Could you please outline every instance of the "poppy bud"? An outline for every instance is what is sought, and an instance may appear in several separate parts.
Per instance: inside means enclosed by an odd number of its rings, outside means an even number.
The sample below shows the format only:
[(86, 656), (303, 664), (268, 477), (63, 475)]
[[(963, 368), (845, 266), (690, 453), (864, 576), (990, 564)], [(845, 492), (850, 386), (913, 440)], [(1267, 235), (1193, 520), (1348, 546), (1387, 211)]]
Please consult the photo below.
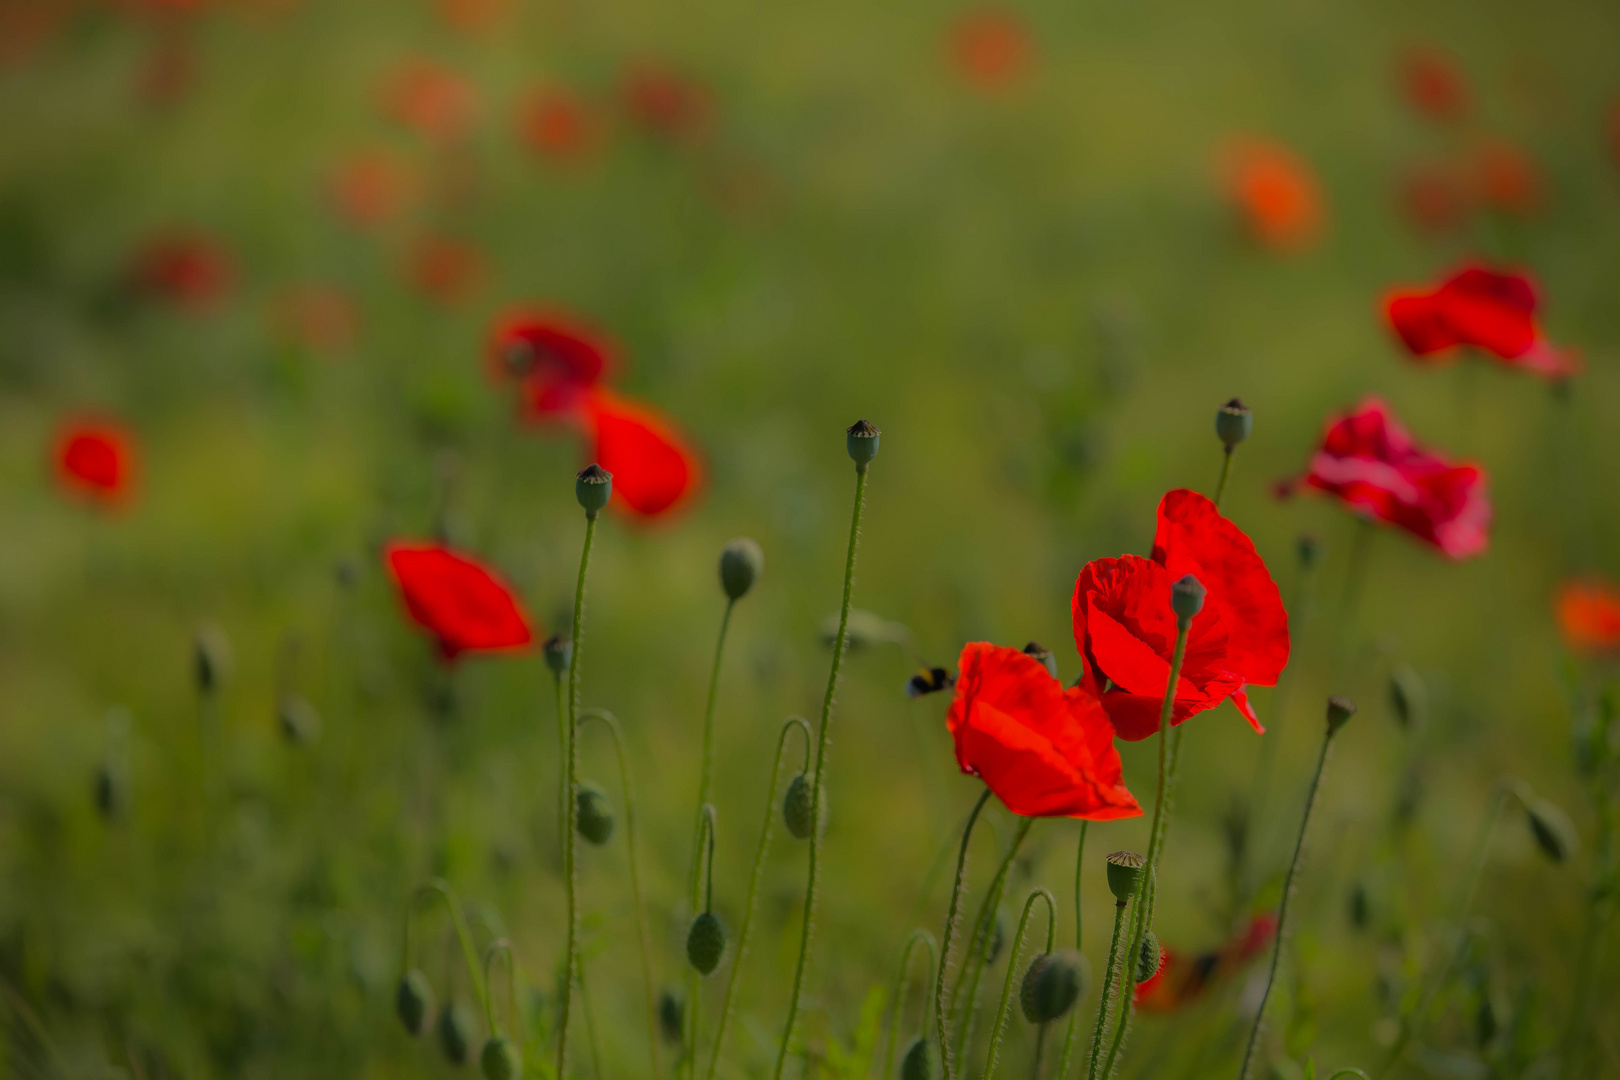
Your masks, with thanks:
[(1171, 607), (1177, 617), (1178, 629), (1186, 628), (1203, 607), (1207, 591), (1194, 575), (1187, 574), (1172, 584)]
[(1328, 730), (1330, 736), (1338, 731), (1348, 719), (1356, 713), (1356, 704), (1346, 697), (1335, 695), (1328, 698), (1326, 711)]
[(499, 1035), (490, 1037), (485, 1043), (480, 1058), (481, 1070), (485, 1080), (519, 1080), (524, 1069), (520, 1050), (510, 1039)]
[(1020, 1003), (1025, 1019), (1034, 1024), (1043, 1024), (1062, 1017), (1075, 1003), (1084, 992), (1085, 972), (1080, 955), (1069, 949), (1038, 955), (1029, 965), (1020, 988)]
[(945, 668), (938, 667), (921, 668), (907, 680), (906, 687), (907, 696), (912, 699), (951, 688), (956, 681)]
[(727, 934), (719, 918), (711, 912), (703, 912), (693, 921), (687, 938), (686, 949), (689, 962), (701, 975), (709, 975), (717, 968), (726, 945)]
[[(801, 772), (791, 780), (785, 796), (782, 809), (784, 821), (789, 832), (795, 839), (806, 840), (812, 835), (813, 795), (812, 782), (807, 774)], [(823, 791), (821, 818), (825, 819), (826, 810), (825, 791)]]
[(199, 628), (194, 639), (194, 673), (197, 686), (200, 692), (207, 694), (217, 691), (229, 677), (232, 665), (231, 649), (228, 640), (218, 626), (210, 624)]
[(1215, 426), (1216, 433), (1229, 452), (1248, 437), (1252, 430), (1252, 412), (1238, 398), (1234, 397), (1217, 411)]
[(1306, 533), (1301, 535), (1297, 541), (1297, 550), (1299, 562), (1303, 569), (1311, 569), (1321, 556), (1321, 541), (1313, 534)]
[(405, 973), (399, 981), (395, 1001), (396, 1011), (406, 1030), (413, 1036), (418, 1036), (426, 1029), (428, 1018), (433, 1008), (433, 993), (426, 975), (419, 969), (413, 968)]
[(846, 430), (846, 441), (848, 454), (854, 460), (858, 472), (864, 472), (868, 464), (878, 453), (881, 430), (862, 418)]
[(606, 506), (610, 499), (612, 488), (612, 475), (594, 462), (576, 475), (576, 498), (586, 513), (587, 519), (594, 519), (602, 508)]
[(994, 964), (1005, 944), (1007, 933), (1006, 921), (1002, 914), (998, 911), (989, 932), (983, 944), (983, 955), (986, 964)]
[(1357, 930), (1365, 930), (1370, 922), (1371, 912), (1371, 904), (1367, 888), (1364, 882), (1358, 882), (1352, 888), (1349, 905), (1349, 915), (1352, 926)]
[(1107, 883), (1117, 902), (1122, 907), (1136, 894), (1146, 859), (1138, 853), (1122, 850), (1107, 855)]
[(1031, 641), (1022, 650), (1025, 654), (1039, 660), (1054, 678), (1058, 678), (1057, 664), (1054, 653), (1038, 643)]
[(1555, 862), (1564, 863), (1579, 847), (1578, 835), (1572, 822), (1562, 809), (1555, 804), (1543, 798), (1534, 798), (1527, 804), (1526, 809), (1529, 826), (1538, 845), (1547, 857)]
[(1397, 721), (1403, 729), (1410, 729), (1421, 717), (1426, 697), (1424, 686), (1416, 671), (1409, 665), (1401, 664), (1391, 672), (1389, 684), (1390, 703)]
[(467, 1062), (476, 1030), (476, 1018), (472, 1007), (464, 1000), (456, 1000), (447, 1004), (440, 1014), (437, 1027), (441, 1048), (446, 1057), (452, 1064), (461, 1065)]
[(572, 656), (572, 641), (562, 634), (554, 634), (544, 642), (543, 651), (547, 667), (556, 675), (560, 676), (568, 670)]
[(1143, 938), (1137, 959), (1136, 980), (1138, 984), (1146, 982), (1158, 972), (1162, 957), (1162, 950), (1155, 933), (1148, 929)]
[(720, 579), (724, 591), (729, 599), (736, 600), (746, 595), (763, 572), (764, 556), (760, 545), (750, 537), (739, 537), (729, 542), (723, 549), (719, 564)]
[(900, 1074), (900, 1080), (932, 1080), (933, 1073), (929, 1039), (919, 1036), (910, 1044), (903, 1058)]
[(594, 845), (601, 846), (608, 842), (614, 830), (615, 820), (612, 804), (605, 792), (594, 784), (583, 782), (578, 787), (576, 794), (576, 828), (579, 835)]
[(676, 990), (665, 988), (660, 994), (658, 1005), (658, 1019), (660, 1034), (667, 1043), (678, 1044), (683, 1040), (684, 1014), (684, 1001)]
[(278, 723), (284, 737), (290, 742), (300, 745), (311, 745), (319, 740), (321, 729), (321, 719), (318, 713), (307, 699), (295, 694), (283, 694), (279, 700), (277, 710)]
[(110, 764), (104, 763), (96, 771), (93, 791), (95, 804), (98, 811), (105, 820), (112, 821), (122, 816), (126, 802), (126, 787), (121, 773)]

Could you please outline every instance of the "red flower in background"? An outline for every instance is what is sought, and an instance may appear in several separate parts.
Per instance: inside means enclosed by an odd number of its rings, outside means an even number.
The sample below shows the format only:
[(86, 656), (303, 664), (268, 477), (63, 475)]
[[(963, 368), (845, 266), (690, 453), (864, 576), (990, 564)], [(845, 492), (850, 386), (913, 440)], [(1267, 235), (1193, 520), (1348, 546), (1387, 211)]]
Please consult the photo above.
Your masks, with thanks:
[(481, 251), (468, 242), (445, 236), (430, 236), (419, 241), (411, 250), (407, 258), (406, 274), (413, 287), (424, 295), (442, 304), (453, 305), (468, 299), (487, 278), (487, 267)]
[(1192, 623), (1172, 709), (1172, 725), (1231, 699), (1258, 733), (1265, 731), (1246, 698), (1246, 685), (1273, 685), (1287, 662), (1290, 649), (1287, 616), (1273, 580), (1249, 539), (1202, 495), (1183, 489), (1169, 492), (1160, 503), (1152, 560), (1131, 555), (1091, 561), (1080, 573), (1071, 607), (1076, 644), (1085, 664), (1084, 685), (1097, 697), (1120, 737), (1134, 742), (1156, 733), (1178, 629), (1170, 604), (1171, 583), (1190, 572), (1208, 590), (1204, 607)]
[(55, 453), (55, 463), (59, 479), (67, 490), (87, 496), (105, 505), (113, 505), (126, 501), (132, 493), (135, 476), (135, 457), (132, 437), (118, 425), (104, 421), (79, 420), (68, 423), (60, 430)]
[(272, 311), (274, 329), (285, 340), (309, 349), (326, 352), (338, 352), (350, 347), (358, 332), (358, 314), (348, 297), (336, 287), (307, 285), (289, 291), (277, 300)]
[(950, 35), (951, 56), (958, 74), (970, 87), (982, 91), (1000, 90), (1018, 80), (1032, 65), (1034, 57), (1033, 44), (1023, 23), (1015, 14), (1001, 10), (982, 10), (963, 14), (953, 24)]
[(541, 156), (557, 163), (574, 163), (589, 157), (600, 141), (600, 122), (577, 95), (565, 88), (549, 87), (534, 91), (522, 107), (519, 120), (520, 132), (523, 142)]
[(397, 160), (384, 151), (372, 150), (357, 153), (341, 161), (333, 173), (330, 185), (330, 195), (340, 216), (351, 225), (361, 228), (375, 227), (399, 215), (414, 195), (415, 184), (412, 176)]
[(1419, 165), (1411, 168), (1400, 180), (1397, 197), (1402, 214), (1413, 228), (1422, 233), (1443, 233), (1453, 231), (1463, 223), (1472, 210), (1470, 193), (1451, 167), (1444, 165)]
[(510, 5), (509, 0), (437, 0), (436, 6), (440, 16), (449, 26), (462, 33), (476, 33), (491, 29), (506, 12)]
[(1265, 948), (1276, 932), (1276, 917), (1268, 912), (1253, 917), (1243, 931), (1216, 949), (1187, 957), (1161, 944), (1161, 964), (1154, 976), (1136, 985), (1134, 1001), (1139, 1008), (1154, 1012), (1172, 1011), (1197, 999), (1209, 988), (1232, 974)]
[(713, 101), (706, 88), (674, 68), (658, 61), (642, 60), (629, 66), (624, 75), (621, 92), (625, 108), (631, 120), (648, 133), (676, 142), (697, 141), (708, 134), (713, 122)]
[(1527, 216), (1537, 211), (1542, 204), (1544, 187), (1539, 167), (1523, 149), (1504, 140), (1494, 139), (1480, 144), (1473, 153), (1473, 167), (1477, 180), (1479, 201), (1485, 206), (1508, 215)]
[(1470, 103), (1470, 95), (1464, 79), (1449, 57), (1440, 51), (1430, 47), (1416, 47), (1406, 51), (1400, 59), (1398, 71), (1401, 92), (1408, 104), (1417, 112), (1437, 121), (1454, 121), (1465, 115)]
[(1453, 463), (1417, 445), (1381, 399), (1369, 396), (1351, 414), (1331, 417), (1322, 440), (1303, 477), (1282, 483), (1278, 492), (1286, 496), (1299, 484), (1334, 495), (1355, 513), (1401, 528), (1457, 560), (1477, 555), (1487, 548), (1492, 513), (1484, 470), (1473, 462)]
[(1416, 359), (1445, 360), (1454, 348), (1465, 345), (1485, 350), (1510, 365), (1550, 378), (1562, 378), (1580, 370), (1578, 356), (1553, 345), (1543, 336), (1535, 317), (1539, 303), (1538, 290), (1529, 276), (1492, 269), (1481, 265), (1466, 265), (1431, 290), (1393, 293), (1384, 303), (1389, 323)]
[(583, 414), (594, 447), (590, 458), (613, 475), (613, 498), (611, 504), (643, 518), (659, 517), (680, 507), (701, 483), (701, 466), (696, 454), (665, 418), (650, 408), (619, 397), (601, 388), (588, 395)]
[(1229, 195), (1255, 240), (1272, 251), (1287, 252), (1302, 250), (1316, 241), (1321, 234), (1325, 217), (1324, 202), (1318, 182), (1309, 164), (1285, 146), (1268, 140), (1244, 139), (1233, 143), (1227, 152), (1227, 183)]
[(405, 62), (386, 79), (382, 93), (382, 107), (386, 115), (434, 141), (451, 142), (465, 135), (472, 124), (476, 103), (472, 88), (465, 80), (447, 68), (428, 60), (416, 59)]
[(1620, 589), (1603, 580), (1568, 581), (1559, 589), (1555, 604), (1557, 620), (1564, 639), (1571, 648), (1580, 651), (1612, 651), (1620, 648)]
[(1084, 686), (1065, 689), (1040, 660), (1014, 649), (976, 641), (965, 646), (960, 656), (960, 672), (946, 720), (962, 772), (981, 778), (1012, 813), (1027, 817), (1076, 817), (1098, 822), (1142, 815), (1141, 809), (1123, 783), (1121, 761), (1113, 743), (1114, 732), (1096, 698)]
[(230, 290), (234, 275), (228, 256), (218, 243), (203, 234), (192, 232), (176, 232), (151, 239), (137, 252), (134, 259), (133, 278), (138, 287), (179, 306), (195, 311), (203, 311), (215, 307)]
[(583, 405), (588, 394), (615, 366), (613, 347), (604, 336), (570, 316), (538, 309), (525, 309), (511, 312), (496, 323), (490, 342), (491, 363), (499, 377), (517, 380), (522, 391), (524, 416), (532, 420), (551, 420), (568, 417)]
[(452, 661), (465, 652), (517, 649), (533, 640), (529, 624), (513, 593), (483, 565), (441, 546), (394, 543), (385, 548), (385, 560), (412, 619), (435, 636), (442, 657)]

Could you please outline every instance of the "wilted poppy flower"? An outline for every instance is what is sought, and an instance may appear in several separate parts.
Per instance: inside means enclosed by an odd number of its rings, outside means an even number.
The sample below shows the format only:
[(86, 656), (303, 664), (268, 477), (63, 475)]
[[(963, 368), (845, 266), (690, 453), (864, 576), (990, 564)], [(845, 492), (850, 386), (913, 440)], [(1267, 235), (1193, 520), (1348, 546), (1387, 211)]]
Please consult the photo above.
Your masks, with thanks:
[(182, 307), (197, 311), (214, 308), (230, 289), (234, 275), (228, 256), (216, 242), (203, 234), (191, 232), (177, 232), (152, 238), (138, 251), (134, 259), (133, 277), (138, 287)]
[(1288, 495), (1300, 484), (1336, 496), (1355, 513), (1396, 526), (1435, 546), (1448, 557), (1459, 560), (1482, 553), (1488, 545), (1492, 512), (1483, 468), (1470, 462), (1453, 463), (1417, 445), (1383, 401), (1369, 396), (1350, 414), (1330, 418), (1320, 446), (1302, 477), (1282, 483), (1278, 494)]
[(567, 89), (548, 87), (533, 92), (522, 106), (519, 119), (520, 133), (524, 142), (541, 157), (560, 163), (573, 163), (586, 158), (596, 147), (600, 138), (600, 122), (579, 97)]
[(1289, 149), (1274, 142), (1262, 140), (1239, 140), (1228, 149), (1228, 191), (1252, 236), (1265, 247), (1278, 251), (1295, 251), (1309, 246), (1319, 237), (1324, 221), (1324, 202), (1317, 179), (1308, 164)]
[(1449, 57), (1434, 48), (1421, 47), (1411, 49), (1404, 53), (1399, 64), (1399, 80), (1403, 97), (1414, 110), (1432, 119), (1446, 121), (1459, 119), (1467, 112), (1469, 101), (1468, 88), (1462, 76)]
[(1258, 733), (1264, 731), (1245, 694), (1246, 685), (1273, 685), (1287, 662), (1290, 648), (1287, 617), (1276, 586), (1251, 541), (1201, 494), (1180, 488), (1161, 499), (1152, 560), (1130, 555), (1089, 562), (1078, 578), (1072, 604), (1074, 636), (1085, 665), (1083, 682), (1100, 700), (1117, 733), (1126, 740), (1140, 740), (1157, 732), (1177, 631), (1170, 592), (1173, 581), (1192, 573), (1208, 590), (1203, 608), (1192, 622), (1172, 710), (1172, 725), (1230, 699)]
[(1012, 13), (1001, 10), (983, 10), (966, 13), (955, 20), (950, 33), (951, 56), (958, 74), (970, 87), (985, 91), (1000, 89), (1017, 80), (1032, 64), (1034, 52), (1032, 42), (1022, 21)]
[(120, 427), (107, 421), (80, 420), (68, 423), (60, 430), (55, 453), (55, 463), (59, 479), (67, 489), (108, 505), (120, 503), (128, 498), (134, 486), (135, 462), (132, 438)]
[(1253, 917), (1243, 931), (1216, 949), (1186, 957), (1161, 943), (1161, 964), (1154, 976), (1136, 986), (1134, 1003), (1143, 1010), (1157, 1012), (1173, 1011), (1194, 1001), (1213, 985), (1236, 972), (1248, 961), (1265, 949), (1276, 933), (1276, 916), (1269, 912)]
[(1558, 622), (1565, 641), (1571, 648), (1582, 651), (1610, 651), (1620, 648), (1620, 590), (1607, 582), (1594, 580), (1566, 582), (1558, 591), (1555, 608)]
[(412, 178), (401, 164), (386, 152), (374, 150), (358, 152), (340, 162), (333, 174), (330, 186), (331, 197), (340, 215), (350, 224), (362, 228), (374, 227), (398, 215), (414, 194)]
[(277, 299), (272, 313), (274, 328), (281, 337), (294, 344), (317, 351), (328, 352), (340, 351), (351, 345), (358, 329), (358, 315), (348, 297), (338, 289), (326, 286), (308, 285), (291, 290)]
[(1478, 199), (1484, 206), (1509, 215), (1526, 216), (1538, 210), (1542, 202), (1543, 184), (1540, 171), (1534, 160), (1520, 147), (1500, 139), (1482, 142), (1474, 151), (1472, 160), (1476, 178)]
[(411, 250), (408, 256), (406, 271), (411, 284), (424, 295), (443, 304), (450, 305), (464, 301), (482, 283), (486, 275), (486, 264), (478, 248), (469, 243), (451, 237), (431, 236), (420, 240)]
[(524, 416), (534, 420), (551, 420), (568, 416), (583, 405), (586, 396), (615, 366), (613, 347), (604, 336), (570, 316), (536, 308), (512, 311), (497, 322), (490, 340), (490, 363), (499, 378), (517, 380), (522, 390)]
[(658, 517), (675, 509), (694, 493), (701, 481), (701, 466), (694, 451), (664, 417), (647, 407), (598, 389), (587, 397), (583, 415), (593, 443), (592, 459), (613, 475), (613, 498), (610, 505), (644, 518)]
[(382, 106), (385, 113), (396, 121), (435, 141), (450, 142), (464, 135), (472, 123), (475, 106), (474, 92), (466, 81), (449, 69), (428, 60), (414, 59), (403, 64), (386, 79), (382, 94)]
[(452, 661), (465, 652), (516, 649), (532, 641), (532, 632), (514, 594), (483, 565), (439, 545), (394, 543), (385, 548), (385, 560), (412, 619), (435, 636), (442, 657)]
[(659, 61), (643, 60), (630, 65), (625, 72), (622, 87), (623, 100), (630, 119), (648, 133), (674, 141), (696, 141), (707, 134), (713, 120), (713, 102), (707, 89), (679, 71)]
[(963, 772), (981, 778), (1012, 813), (1027, 817), (1072, 817), (1101, 821), (1140, 816), (1142, 811), (1123, 783), (1121, 761), (1113, 743), (1114, 732), (1094, 695), (1083, 685), (1065, 689), (1041, 661), (1018, 650), (975, 641), (963, 647), (954, 697), (947, 713), (947, 726), (953, 737), (957, 761)]
[(1469, 345), (1486, 351), (1509, 365), (1551, 378), (1562, 378), (1580, 370), (1578, 356), (1554, 346), (1543, 335), (1535, 317), (1539, 302), (1538, 291), (1529, 276), (1467, 264), (1431, 291), (1404, 291), (1391, 294), (1384, 303), (1388, 322), (1416, 358), (1432, 362), (1447, 359), (1457, 346)]

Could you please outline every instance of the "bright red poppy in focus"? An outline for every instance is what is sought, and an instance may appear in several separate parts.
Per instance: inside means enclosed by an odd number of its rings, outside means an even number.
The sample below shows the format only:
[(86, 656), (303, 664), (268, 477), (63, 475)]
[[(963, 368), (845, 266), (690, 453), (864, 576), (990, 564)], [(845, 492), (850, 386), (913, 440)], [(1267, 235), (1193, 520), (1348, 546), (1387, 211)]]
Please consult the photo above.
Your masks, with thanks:
[(1272, 141), (1247, 139), (1236, 142), (1228, 149), (1226, 170), (1229, 194), (1253, 237), (1263, 246), (1278, 252), (1297, 251), (1308, 247), (1320, 237), (1325, 219), (1324, 200), (1312, 167), (1290, 149)]
[(695, 492), (703, 477), (698, 456), (664, 417), (647, 407), (600, 389), (587, 396), (583, 414), (594, 445), (591, 459), (613, 475), (613, 496), (610, 505), (644, 518), (658, 517), (677, 509)]
[(951, 30), (950, 41), (952, 58), (959, 75), (969, 86), (982, 91), (999, 90), (1018, 80), (1032, 65), (1034, 54), (1033, 44), (1023, 23), (1012, 13), (1000, 9), (968, 12), (958, 18)]
[(521, 388), (524, 417), (533, 420), (554, 420), (569, 417), (582, 407), (589, 392), (616, 366), (614, 348), (604, 336), (570, 316), (539, 309), (524, 309), (511, 312), (497, 322), (490, 340), (490, 363), (499, 378), (516, 380)]
[(1468, 110), (1470, 99), (1468, 88), (1461, 74), (1448, 56), (1434, 48), (1420, 47), (1408, 50), (1401, 58), (1399, 65), (1399, 80), (1403, 96), (1414, 110), (1434, 120), (1449, 121), (1460, 119)]
[(207, 236), (192, 232), (176, 232), (149, 240), (137, 253), (134, 260), (133, 277), (139, 287), (179, 306), (195, 311), (202, 311), (215, 307), (230, 290), (235, 275), (230, 260), (220, 245)]
[(1555, 607), (1559, 627), (1566, 642), (1571, 648), (1581, 651), (1612, 651), (1620, 648), (1620, 589), (1604, 581), (1593, 579), (1565, 583), (1558, 591)]
[(975, 641), (965, 645), (946, 725), (953, 736), (957, 761), (963, 772), (981, 778), (1012, 813), (1027, 817), (1073, 817), (1101, 822), (1142, 815), (1141, 808), (1123, 783), (1121, 760), (1113, 744), (1114, 732), (1095, 697), (1083, 685), (1065, 689), (1040, 660), (1016, 649)]
[(1243, 931), (1216, 949), (1186, 957), (1161, 943), (1161, 963), (1154, 976), (1138, 984), (1135, 991), (1135, 1004), (1145, 1011), (1168, 1012), (1189, 1004), (1218, 982), (1232, 974), (1265, 948), (1274, 937), (1277, 925), (1275, 915), (1267, 912), (1253, 917)]
[(133, 491), (135, 472), (135, 457), (132, 438), (124, 429), (110, 422), (81, 420), (68, 423), (60, 432), (55, 453), (55, 461), (58, 477), (66, 489), (106, 505), (113, 505), (126, 501)]
[(1429, 291), (1400, 291), (1389, 296), (1383, 305), (1388, 322), (1415, 358), (1433, 363), (1449, 359), (1457, 346), (1472, 346), (1490, 353), (1507, 364), (1549, 378), (1562, 378), (1581, 370), (1578, 355), (1553, 345), (1543, 334), (1535, 317), (1540, 301), (1535, 283), (1526, 275), (1493, 269), (1482, 265), (1466, 265)]
[(1320, 446), (1302, 477), (1283, 482), (1277, 490), (1286, 497), (1300, 484), (1336, 496), (1354, 513), (1401, 528), (1458, 561), (1482, 553), (1488, 546), (1492, 512), (1484, 469), (1471, 462), (1453, 463), (1418, 445), (1381, 399), (1369, 396), (1350, 414), (1330, 418)]
[(1274, 685), (1288, 659), (1290, 647), (1287, 615), (1276, 586), (1251, 541), (1201, 494), (1180, 488), (1161, 499), (1152, 560), (1130, 555), (1092, 561), (1080, 573), (1071, 605), (1076, 645), (1086, 665), (1082, 682), (1099, 700), (1120, 738), (1135, 742), (1157, 732), (1178, 627), (1170, 605), (1171, 583), (1187, 574), (1195, 575), (1208, 591), (1204, 607), (1192, 622), (1172, 710), (1173, 725), (1230, 699), (1257, 732), (1265, 732), (1246, 696), (1246, 685)]
[(519, 649), (531, 642), (533, 634), (514, 594), (484, 566), (439, 545), (395, 543), (385, 547), (385, 560), (412, 619), (435, 636), (440, 653), (447, 660), (454, 660), (464, 652)]

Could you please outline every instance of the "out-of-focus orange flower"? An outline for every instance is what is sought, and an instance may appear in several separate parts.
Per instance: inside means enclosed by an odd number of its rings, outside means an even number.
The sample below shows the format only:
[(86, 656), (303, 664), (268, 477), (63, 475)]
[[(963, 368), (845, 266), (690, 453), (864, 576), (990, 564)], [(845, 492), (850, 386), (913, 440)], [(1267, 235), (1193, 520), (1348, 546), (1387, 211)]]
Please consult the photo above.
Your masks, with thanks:
[(58, 479), (65, 490), (91, 499), (101, 505), (110, 507), (124, 504), (132, 495), (135, 480), (136, 462), (133, 437), (120, 425), (111, 421), (81, 418), (64, 423), (58, 433), (55, 462)]
[(370, 150), (356, 153), (339, 162), (330, 181), (330, 196), (340, 216), (351, 225), (363, 228), (375, 227), (397, 216), (414, 196), (414, 184), (411, 176), (397, 160), (384, 151)]
[(199, 312), (215, 308), (229, 291), (235, 277), (229, 257), (220, 245), (210, 237), (194, 231), (176, 231), (151, 238), (137, 250), (133, 261), (132, 276), (136, 287), (186, 309)]
[(710, 133), (713, 123), (713, 101), (707, 88), (666, 63), (644, 58), (628, 66), (623, 77), (621, 95), (629, 118), (644, 131), (670, 141), (690, 143), (700, 141)]
[(472, 88), (465, 80), (446, 67), (425, 59), (412, 59), (399, 66), (385, 81), (382, 94), (383, 111), (391, 118), (434, 141), (451, 143), (465, 135), (473, 122), (476, 103)]
[(1461, 225), (1472, 209), (1472, 201), (1467, 187), (1450, 167), (1438, 164), (1413, 166), (1401, 179), (1397, 191), (1397, 201), (1403, 217), (1417, 232), (1429, 234), (1450, 233)]
[(558, 163), (574, 163), (589, 157), (599, 144), (601, 133), (599, 119), (575, 93), (562, 87), (544, 87), (531, 93), (520, 108), (519, 123), (520, 135), (525, 144), (542, 157)]
[(287, 292), (275, 302), (272, 313), (274, 327), (279, 336), (292, 343), (315, 351), (329, 353), (341, 352), (351, 346), (358, 332), (358, 314), (347, 296), (335, 287), (307, 284)]
[(186, 95), (196, 83), (196, 65), (193, 51), (183, 37), (169, 33), (153, 47), (141, 65), (137, 77), (136, 92), (141, 102), (154, 107), (162, 107), (174, 104)]
[(958, 75), (972, 88), (983, 91), (1000, 90), (1021, 78), (1032, 66), (1035, 54), (1032, 40), (1022, 20), (1010, 12), (998, 9), (987, 9), (964, 13), (956, 19), (950, 30), (949, 41), (951, 58)]
[(436, 6), (440, 18), (453, 29), (465, 33), (474, 33), (489, 30), (496, 24), (509, 8), (508, 0), (437, 0)]
[(1521, 216), (1532, 214), (1540, 208), (1543, 200), (1543, 185), (1539, 169), (1534, 160), (1521, 148), (1505, 140), (1493, 139), (1481, 143), (1475, 150), (1473, 162), (1478, 188), (1478, 196), (1483, 205), (1506, 214)]
[(1434, 47), (1409, 48), (1400, 58), (1398, 69), (1401, 92), (1410, 107), (1419, 113), (1437, 121), (1453, 121), (1461, 118), (1469, 111), (1470, 95), (1466, 82), (1449, 56)]
[(1286, 147), (1272, 141), (1246, 138), (1234, 141), (1226, 150), (1228, 192), (1254, 238), (1266, 247), (1279, 252), (1298, 251), (1311, 245), (1322, 233), (1325, 215), (1323, 195), (1310, 165)]
[(407, 275), (413, 287), (428, 297), (446, 305), (452, 305), (466, 300), (487, 277), (487, 264), (480, 250), (468, 242), (446, 236), (430, 236), (419, 241), (410, 251), (407, 262)]
[(1568, 581), (1557, 592), (1555, 607), (1559, 627), (1566, 642), (1571, 648), (1580, 651), (1613, 651), (1620, 648), (1620, 589), (1608, 582), (1596, 579)]
[(66, 13), (64, 6), (40, 4), (0, 2), (0, 65), (25, 62), (48, 40), (61, 24)]

